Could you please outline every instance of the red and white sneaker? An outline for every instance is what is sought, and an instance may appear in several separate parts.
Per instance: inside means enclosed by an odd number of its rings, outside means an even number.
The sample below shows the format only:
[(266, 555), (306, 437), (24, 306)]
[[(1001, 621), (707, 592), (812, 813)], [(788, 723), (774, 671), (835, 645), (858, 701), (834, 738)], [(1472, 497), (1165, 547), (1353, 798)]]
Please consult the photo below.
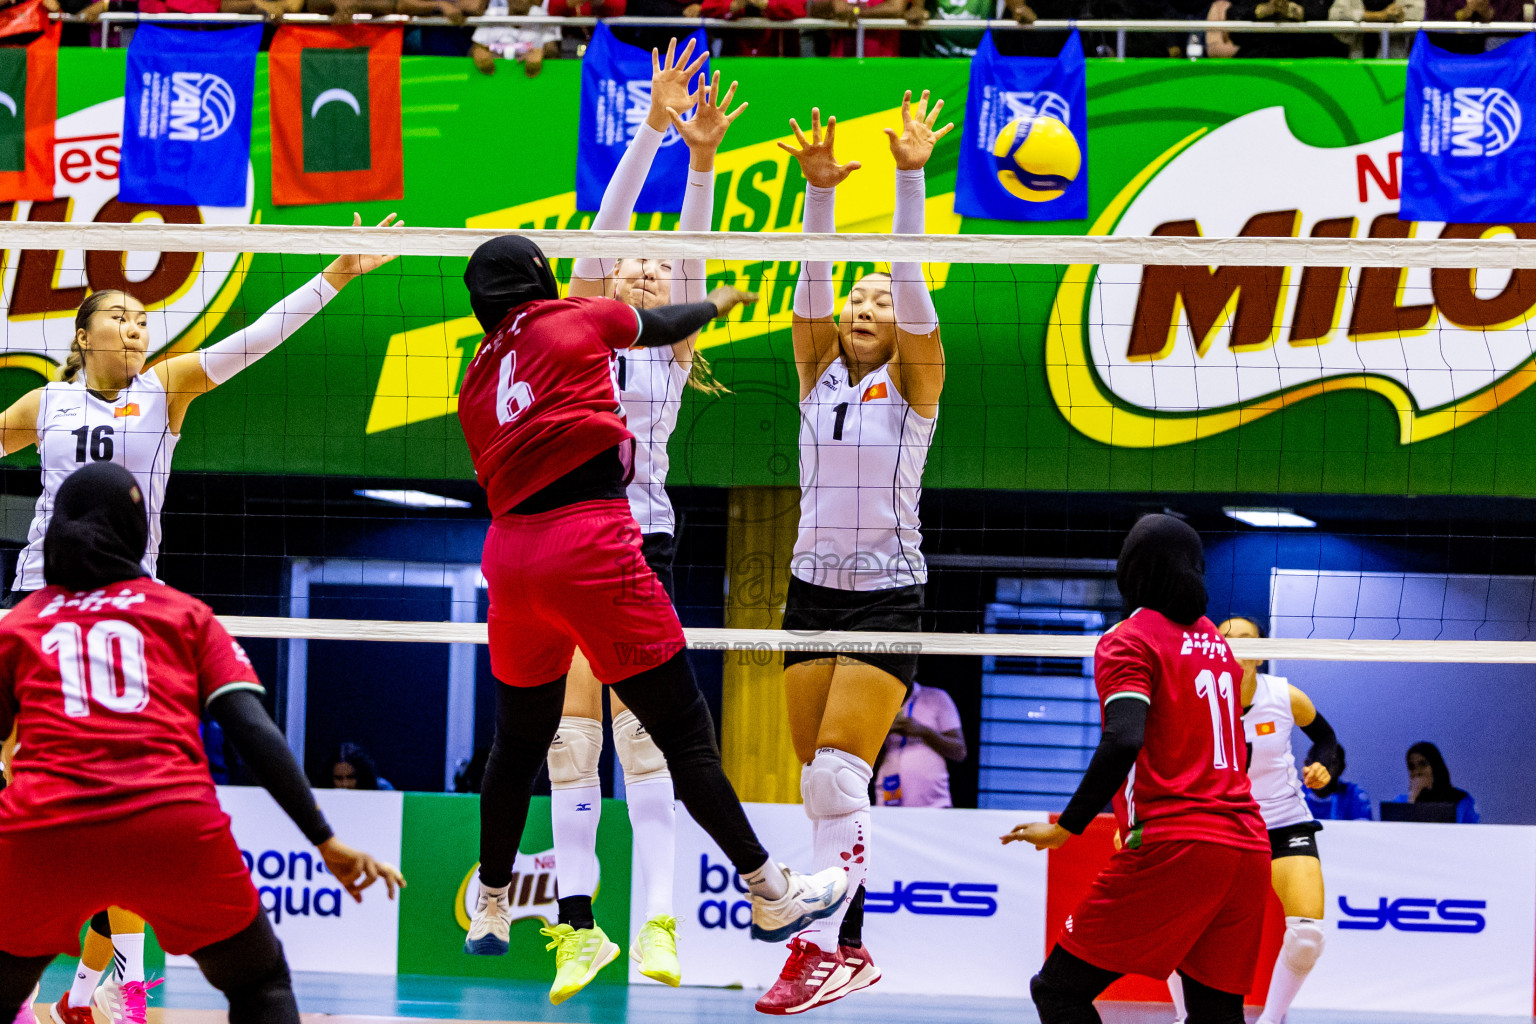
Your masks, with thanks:
[(778, 979), (756, 1004), (756, 1009), (764, 1014), (785, 1015), (800, 1013), (835, 998), (851, 977), (850, 970), (836, 951), (824, 952), (814, 943), (795, 937), (788, 946), (791, 951)]
[(70, 1004), (70, 994), (67, 988), (62, 996), (51, 1006), (50, 1015), (54, 1024), (94, 1024), (95, 1019), (90, 1004), (78, 1007)]
[(853, 947), (840, 944), (838, 951), (840, 958), (852, 974), (842, 988), (824, 998), (821, 1002), (830, 1002), (871, 986), (878, 982), (882, 976), (880, 969), (874, 963), (866, 946)]

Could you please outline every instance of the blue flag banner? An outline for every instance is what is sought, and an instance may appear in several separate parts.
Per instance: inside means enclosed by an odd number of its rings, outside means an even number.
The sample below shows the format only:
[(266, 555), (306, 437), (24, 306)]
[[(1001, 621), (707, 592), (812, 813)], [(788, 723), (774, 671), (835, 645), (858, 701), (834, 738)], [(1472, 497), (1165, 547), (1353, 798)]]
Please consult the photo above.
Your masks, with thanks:
[(1525, 34), (1483, 54), (1461, 55), (1446, 52), (1420, 33), (1411, 52), (1408, 66), (1402, 163), (1401, 218), (1407, 220), (1489, 223), (1524, 223), (1536, 221), (1536, 130), (1522, 131), (1524, 111), (1536, 115), (1536, 37)]
[(222, 206), (243, 206), (247, 193), (255, 68), (263, 30), (260, 24), (217, 30), (189, 30), (144, 23), (135, 31), (128, 50), (120, 176), (120, 199), (133, 203)]
[[(1078, 34), (1074, 29), (1057, 58), (1001, 57), (988, 30), (971, 62), (969, 90), (956, 187), (955, 210), (963, 216), (1016, 221), (1085, 219), (1088, 213), (1087, 194), (1088, 167), (1086, 101), (1086, 67)], [(1083, 156), (1075, 177), (1053, 198), (1039, 198), (1053, 195), (1055, 190), (1034, 194), (1035, 200), (1021, 198), (1005, 186), (1000, 158), (994, 154), (1000, 134), (1013, 121), (1040, 115), (1055, 117), (1069, 128)]]
[[(582, 60), (582, 88), (576, 181), (577, 209), (595, 211), (600, 207), (602, 195), (629, 143), (648, 116), (652, 73), (652, 53), (617, 40), (607, 26), (599, 22)], [(669, 127), (636, 205), (636, 213), (680, 213), (689, 160), (688, 148), (675, 129)], [(709, 50), (707, 35), (700, 28), (689, 37), (695, 41), (694, 58)], [(681, 52), (688, 39), (679, 39), (677, 53)], [(701, 73), (710, 73), (707, 61)]]

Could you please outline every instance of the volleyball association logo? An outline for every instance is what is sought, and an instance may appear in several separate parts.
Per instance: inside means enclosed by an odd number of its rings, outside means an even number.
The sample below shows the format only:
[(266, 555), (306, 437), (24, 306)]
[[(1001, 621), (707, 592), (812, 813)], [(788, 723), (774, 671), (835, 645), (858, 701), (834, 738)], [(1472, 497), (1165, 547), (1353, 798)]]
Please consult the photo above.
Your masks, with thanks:
[(164, 138), (176, 141), (210, 141), (223, 135), (233, 123), (239, 106), (235, 92), (225, 79), (216, 74), (190, 71), (165, 73), (153, 71), (143, 74), (143, 84), (150, 96), (140, 113), (137, 132), (141, 138)]

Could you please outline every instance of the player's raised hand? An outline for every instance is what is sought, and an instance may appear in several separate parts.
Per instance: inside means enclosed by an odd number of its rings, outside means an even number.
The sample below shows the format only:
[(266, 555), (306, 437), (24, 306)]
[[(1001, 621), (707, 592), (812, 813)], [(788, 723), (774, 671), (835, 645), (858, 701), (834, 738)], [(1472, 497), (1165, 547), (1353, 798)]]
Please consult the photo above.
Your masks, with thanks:
[(836, 120), (834, 116), (828, 119), (825, 132), (821, 130), (819, 108), (813, 108), (810, 137), (805, 136), (795, 118), (789, 121), (800, 149), (796, 149), (783, 141), (778, 142), (778, 146), (797, 159), (800, 164), (803, 176), (808, 183), (823, 188), (834, 188), (862, 165), (855, 161), (839, 165), (833, 153)]
[[(397, 254), (345, 254), (337, 257), (325, 270), (323, 274), (328, 284), (339, 291), (354, 278), (368, 273), (397, 258)], [(396, 213), (390, 213), (376, 226), (381, 227), (403, 227), (405, 222), (396, 220)], [(355, 211), (352, 226), (357, 227), (361, 226), (361, 216)]]
[(885, 129), (898, 170), (917, 170), (925, 166), (937, 142), (954, 128), (953, 122), (936, 131), (934, 126), (945, 102), (939, 99), (930, 112), (928, 104), (930, 94), (927, 89), (922, 92), (915, 113), (911, 104), (912, 93), (907, 89), (902, 104), (902, 129), (900, 134), (889, 128)]
[(647, 125), (657, 132), (665, 132), (669, 125), (669, 108), (681, 114), (693, 108), (698, 99), (698, 94), (689, 91), (690, 84), (708, 58), (707, 51), (689, 64), (696, 42), (691, 36), (680, 54), (676, 54), (676, 37), (670, 40), (664, 61), (655, 48), (652, 53), (653, 73)]
[(1314, 790), (1319, 790), (1329, 785), (1332, 780), (1331, 774), (1327, 768), (1320, 763), (1315, 762), (1305, 766), (1303, 777), (1304, 782), (1307, 787)]
[(1073, 834), (1055, 823), (1036, 822), (1018, 825), (1009, 833), (1001, 837), (1001, 842), (1005, 845), (1015, 842), (1026, 842), (1034, 845), (1037, 850), (1059, 849)]
[(377, 881), (382, 879), (388, 891), (388, 897), (393, 900), (398, 889), (403, 889), (406, 885), (404, 878), (394, 866), (374, 858), (368, 853), (351, 848), (333, 836), (318, 847), (327, 868), (354, 900), (360, 903), (362, 899), (362, 892)]
[(711, 84), (701, 72), (698, 80), (696, 113), (692, 119), (685, 121), (677, 109), (668, 106), (667, 113), (672, 123), (692, 152), (714, 154), (731, 124), (746, 110), (749, 104), (743, 101), (733, 112), (730, 108), (738, 83), (733, 81), (722, 98), (720, 94), (720, 73), (716, 70)]
[(728, 285), (721, 285), (709, 293), (705, 300), (714, 303), (718, 311), (718, 315), (723, 316), (739, 305), (755, 303), (758, 299), (758, 294), (744, 291)]

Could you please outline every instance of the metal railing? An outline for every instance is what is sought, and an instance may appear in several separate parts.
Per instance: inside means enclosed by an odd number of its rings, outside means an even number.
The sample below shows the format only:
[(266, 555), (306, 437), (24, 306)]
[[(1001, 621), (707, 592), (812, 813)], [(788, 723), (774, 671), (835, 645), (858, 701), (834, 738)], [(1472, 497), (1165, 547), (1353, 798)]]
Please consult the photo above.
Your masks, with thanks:
[[(1117, 58), (1125, 59), (1127, 34), (1159, 34), (1184, 35), (1214, 31), (1223, 33), (1373, 35), (1379, 38), (1378, 57), (1388, 56), (1391, 37), (1426, 32), (1459, 34), (1519, 34), (1536, 30), (1532, 22), (1408, 21), (1390, 23), (1336, 20), (1297, 22), (1124, 19), (1042, 19), (1025, 26), (1011, 19), (960, 19), (932, 20), (920, 25), (898, 18), (866, 18), (853, 21), (813, 18), (774, 20), (763, 18), (716, 19), (710, 18), (535, 16), (467, 16), (459, 25), (467, 27), (490, 26), (557, 28), (591, 28), (600, 21), (612, 27), (673, 27), (714, 30), (785, 30), (854, 31), (857, 56), (863, 57), (865, 31), (903, 31), (932, 32), (998, 30), (1030, 32), (1069, 31), (1115, 33)], [(258, 14), (142, 14), (134, 12), (105, 12), (94, 20), (104, 26), (100, 46), (109, 48), (110, 26), (142, 23), (246, 23), (263, 21)], [(390, 15), (375, 17), (360, 15), (356, 20), (371, 23), (452, 26), (457, 24), (444, 17)], [(331, 20), (326, 15), (301, 13), (286, 15), (282, 21), (300, 24), (326, 24)], [(79, 21), (66, 15), (62, 20)]]

